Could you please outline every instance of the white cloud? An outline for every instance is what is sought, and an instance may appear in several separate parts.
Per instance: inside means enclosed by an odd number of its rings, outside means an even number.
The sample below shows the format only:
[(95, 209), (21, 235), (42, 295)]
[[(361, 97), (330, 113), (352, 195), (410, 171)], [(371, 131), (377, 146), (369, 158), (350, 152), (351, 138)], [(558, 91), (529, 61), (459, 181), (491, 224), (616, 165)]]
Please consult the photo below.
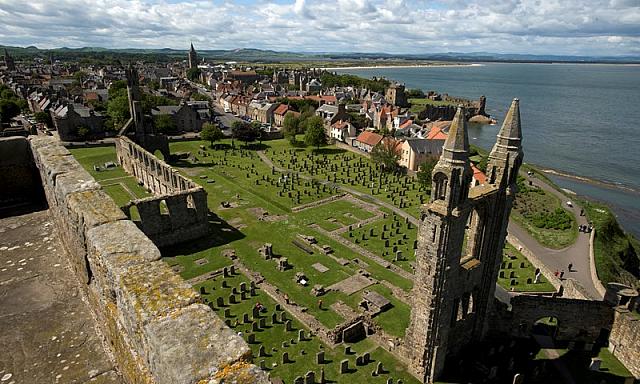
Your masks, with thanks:
[(175, 0), (35, 0), (28, 1), (0, 0), (0, 44), (47, 47), (71, 46), (186, 48), (190, 40), (194, 40), (197, 49), (227, 49), (243, 47), (296, 51), (334, 51), (412, 53), (428, 53), (448, 51), (483, 51), (509, 53), (542, 53), (595, 55), (640, 54), (640, 3), (636, 0), (443, 0), (436, 1), (408, 0), (234, 0), (193, 1)]

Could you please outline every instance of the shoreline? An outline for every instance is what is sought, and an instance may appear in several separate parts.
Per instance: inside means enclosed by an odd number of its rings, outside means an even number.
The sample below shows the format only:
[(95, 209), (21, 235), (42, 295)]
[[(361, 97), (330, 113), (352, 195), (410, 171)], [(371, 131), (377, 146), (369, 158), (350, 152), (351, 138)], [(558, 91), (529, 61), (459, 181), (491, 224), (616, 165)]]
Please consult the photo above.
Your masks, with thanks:
[(587, 184), (598, 186), (600, 187), (638, 194), (640, 194), (640, 190), (621, 184), (594, 179), (583, 176), (576, 175), (560, 171), (554, 169), (548, 168), (543, 167), (532, 164), (535, 167), (542, 173), (564, 178), (573, 180)]
[(484, 64), (476, 63), (471, 63), (469, 64), (425, 64), (403, 65), (392, 65), (388, 64), (384, 65), (357, 66), (333, 67), (322, 67), (322, 69), (329, 70), (334, 70), (371, 69), (379, 69), (402, 68), (426, 68), (449, 67), (473, 67), (484, 66)]

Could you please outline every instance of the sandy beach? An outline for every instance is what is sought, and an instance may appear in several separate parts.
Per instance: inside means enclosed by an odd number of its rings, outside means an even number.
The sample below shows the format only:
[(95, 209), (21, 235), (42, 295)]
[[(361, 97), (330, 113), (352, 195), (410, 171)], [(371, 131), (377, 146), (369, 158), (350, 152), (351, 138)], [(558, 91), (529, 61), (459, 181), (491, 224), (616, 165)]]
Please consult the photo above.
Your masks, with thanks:
[(472, 67), (483, 66), (483, 64), (475, 63), (469, 64), (426, 64), (404, 65), (380, 65), (358, 66), (332, 67), (322, 67), (322, 69), (331, 70), (339, 70), (362, 69), (373, 69), (402, 68), (426, 68), (449, 67)]

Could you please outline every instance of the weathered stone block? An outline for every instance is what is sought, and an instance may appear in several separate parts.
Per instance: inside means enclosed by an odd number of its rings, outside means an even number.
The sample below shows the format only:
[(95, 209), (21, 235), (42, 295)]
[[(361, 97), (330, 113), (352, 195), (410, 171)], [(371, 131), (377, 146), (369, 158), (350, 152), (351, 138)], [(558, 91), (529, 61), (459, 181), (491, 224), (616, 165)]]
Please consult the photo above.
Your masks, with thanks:
[(251, 353), (249, 346), (205, 306), (200, 304), (194, 304), (155, 319), (144, 326), (143, 332), (148, 348), (148, 360), (151, 371), (158, 384), (191, 384), (207, 378), (216, 376), (221, 370), (241, 360), (249, 357)]

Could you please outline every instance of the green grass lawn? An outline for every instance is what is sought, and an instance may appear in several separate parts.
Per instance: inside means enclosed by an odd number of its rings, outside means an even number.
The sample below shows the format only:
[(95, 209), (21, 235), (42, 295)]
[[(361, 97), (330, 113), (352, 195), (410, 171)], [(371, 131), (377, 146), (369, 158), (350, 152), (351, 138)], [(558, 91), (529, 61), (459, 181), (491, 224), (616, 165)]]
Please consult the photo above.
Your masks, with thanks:
[(456, 102), (446, 101), (440, 101), (432, 100), (428, 98), (410, 98), (409, 101), (411, 104), (410, 112), (414, 113), (418, 113), (422, 111), (426, 105), (441, 106), (457, 106)]
[[(360, 228), (354, 228), (350, 231), (343, 233), (343, 237), (381, 257), (400, 266), (406, 270), (412, 273), (411, 263), (415, 261), (414, 243), (417, 238), (417, 229), (415, 225), (408, 223), (401, 217), (392, 214), (386, 210), (382, 210), (387, 214), (386, 218), (363, 226)], [(393, 249), (401, 252), (401, 261), (394, 261), (396, 254)]]
[[(226, 279), (228, 287), (223, 289), (221, 276), (195, 285), (194, 288), (199, 291), (204, 288), (203, 297), (221, 318), (230, 320), (231, 327), (242, 335), (245, 340), (249, 342), (249, 334), (255, 334), (255, 342), (250, 344), (254, 357), (254, 362), (259, 365), (262, 360), (272, 378), (281, 378), (287, 382), (292, 382), (298, 376), (304, 376), (307, 371), (315, 371), (317, 382), (322, 368), (326, 379), (338, 383), (348, 381), (374, 383), (385, 383), (388, 378), (401, 379), (406, 383), (419, 383), (416, 379), (406, 372), (406, 367), (385, 351), (367, 339), (351, 345), (354, 354), (345, 355), (343, 345), (333, 349), (324, 344), (315, 336), (309, 338), (309, 331), (290, 314), (286, 312), (286, 318), (292, 321), (292, 331), (287, 331), (283, 323), (279, 321), (282, 311), (276, 311), (276, 302), (257, 288), (254, 295), (240, 301), (240, 295), (235, 295), (239, 299), (237, 304), (229, 304), (229, 297), (234, 286), (239, 290), (240, 283), (244, 282), (249, 288), (249, 281), (243, 276), (238, 274)], [(258, 302), (265, 306), (268, 311), (260, 313), (260, 317), (265, 319), (265, 327), (252, 332), (252, 309)], [(364, 366), (355, 366), (355, 357), (369, 351), (373, 361)], [(348, 359), (351, 372), (343, 375), (339, 374), (340, 361)], [(370, 374), (381, 361), (387, 373), (374, 377)], [(316, 354), (321, 350), (325, 352), (325, 363), (316, 364)], [(223, 297), (226, 306), (220, 309), (215, 305), (217, 297)], [(282, 356), (285, 351), (292, 363), (282, 364)], [(304, 330), (305, 336), (304, 341), (298, 341), (298, 330)], [(259, 356), (260, 345), (264, 347), (265, 356)], [(249, 323), (243, 323), (244, 314), (249, 315)], [(272, 313), (277, 315), (277, 323), (272, 322)], [(229, 310), (228, 317), (225, 316), (225, 309)], [(259, 323), (259, 318), (254, 321)]]
[[(554, 286), (542, 275), (538, 284), (534, 284), (535, 278), (535, 267), (516, 249), (511, 244), (506, 244), (503, 254), (503, 260), (499, 274), (498, 281), (499, 285), (508, 291), (512, 290), (518, 292), (555, 292)], [(513, 286), (512, 281), (516, 283)], [(529, 278), (531, 282), (528, 282)]]
[(374, 216), (372, 212), (365, 210), (349, 201), (343, 200), (338, 200), (333, 202), (301, 211), (296, 215), (305, 225), (316, 224), (328, 231), (332, 231), (355, 223), (361, 220), (365, 220)]
[(598, 278), (605, 284), (612, 282), (618, 282), (631, 285), (637, 285), (638, 280), (634, 275), (637, 271), (640, 257), (637, 250), (640, 249), (640, 242), (633, 236), (624, 232), (617, 222), (615, 217), (608, 207), (604, 205), (588, 201), (582, 201), (581, 204), (585, 209), (588, 218), (593, 224), (595, 229), (594, 250), (595, 261)]
[[(119, 206), (123, 206), (133, 199), (151, 196), (151, 194), (142, 187), (133, 176), (128, 175), (119, 165), (112, 168), (104, 168), (103, 165), (107, 162), (112, 162), (117, 164), (116, 152), (114, 146), (107, 146), (103, 147), (81, 148), (74, 148), (68, 149), (72, 154), (85, 169), (103, 186), (106, 193), (110, 195)], [(100, 171), (95, 171), (94, 166), (102, 167)]]
[[(329, 309), (321, 310), (317, 308), (317, 297), (310, 294), (313, 285), (320, 284), (326, 287), (353, 275), (362, 266), (352, 263), (344, 266), (317, 251), (311, 256), (294, 245), (291, 241), (299, 239), (298, 234), (315, 236), (320, 245), (326, 244), (332, 247), (335, 256), (348, 260), (358, 258), (369, 264), (366, 268), (374, 279), (387, 281), (407, 291), (411, 289), (412, 282), (369, 260), (307, 226), (312, 223), (326, 222), (326, 230), (338, 225), (325, 220), (332, 217), (342, 225), (347, 225), (357, 220), (369, 218), (374, 215), (349, 201), (339, 200), (293, 213), (289, 209), (292, 205), (291, 199), (278, 196), (278, 189), (271, 186), (261, 189), (243, 177), (224, 177), (249, 167), (256, 170), (258, 175), (251, 173), (251, 181), (271, 174), (271, 170), (252, 155), (228, 152), (226, 161), (215, 164), (210, 164), (224, 156), (223, 150), (211, 151), (208, 157), (196, 155), (198, 161), (207, 165), (195, 164), (195, 159), (181, 163), (181, 170), (207, 189), (209, 206), (224, 220), (238, 229), (239, 234), (229, 241), (222, 240), (228, 233), (214, 231), (212, 235), (220, 240), (206, 250), (207, 254), (219, 254), (223, 248), (233, 248), (245, 265), (263, 274), (267, 280), (289, 295), (292, 300), (306, 307), (321, 323), (330, 328), (343, 321), (341, 316)], [(399, 303), (378, 319), (382, 326), (389, 325), (391, 334), (400, 334), (405, 330), (399, 330), (397, 325), (408, 322), (410, 312), (408, 306)], [(274, 260), (265, 260), (256, 250), (266, 242), (272, 243), (275, 255), (287, 257), (293, 267), (287, 271), (278, 271)], [(340, 292), (330, 292), (322, 297), (325, 308), (340, 300), (356, 309), (361, 293), (356, 293), (350, 297)], [(186, 260), (191, 267), (185, 266), (184, 275), (189, 277), (212, 270), (213, 263), (194, 268), (191, 261), (201, 256), (188, 256)], [(189, 151), (198, 154), (200, 142), (181, 142), (171, 144), (172, 151)], [(256, 208), (261, 208), (273, 215), (279, 215), (278, 221), (262, 220), (254, 213)], [(294, 281), (295, 272), (302, 272), (309, 278), (309, 286), (303, 287)], [(315, 263), (320, 263), (331, 270), (322, 274), (311, 266)], [(229, 209), (219, 209), (222, 201), (232, 202), (234, 207)], [(173, 257), (166, 259), (171, 265), (179, 262)], [(392, 322), (393, 318), (401, 320), (397, 324)], [(208, 175), (203, 180), (200, 175)], [(317, 196), (315, 200), (326, 196)], [(388, 292), (384, 292), (388, 296), (393, 296)]]
[[(532, 235), (538, 242), (546, 247), (556, 249), (561, 249), (571, 245), (576, 241), (578, 232), (575, 218), (573, 214), (562, 207), (562, 203), (558, 197), (547, 192), (536, 188), (530, 188), (524, 184), (520, 184), (518, 192), (516, 196), (510, 218), (514, 220)], [(540, 225), (544, 223), (551, 223), (553, 216), (558, 208), (567, 221), (567, 226), (561, 229), (552, 227), (546, 228)], [(535, 220), (539, 217), (544, 217), (540, 220)]]
[(421, 205), (428, 201), (429, 191), (423, 189), (414, 177), (400, 174), (390, 174), (381, 172), (371, 161), (363, 156), (332, 146), (325, 147), (319, 151), (315, 151), (311, 148), (293, 148), (284, 140), (269, 142), (269, 147), (266, 151), (266, 155), (278, 166), (285, 169), (307, 175), (361, 192), (375, 197), (406, 211), (415, 217), (419, 217), (419, 210)]

